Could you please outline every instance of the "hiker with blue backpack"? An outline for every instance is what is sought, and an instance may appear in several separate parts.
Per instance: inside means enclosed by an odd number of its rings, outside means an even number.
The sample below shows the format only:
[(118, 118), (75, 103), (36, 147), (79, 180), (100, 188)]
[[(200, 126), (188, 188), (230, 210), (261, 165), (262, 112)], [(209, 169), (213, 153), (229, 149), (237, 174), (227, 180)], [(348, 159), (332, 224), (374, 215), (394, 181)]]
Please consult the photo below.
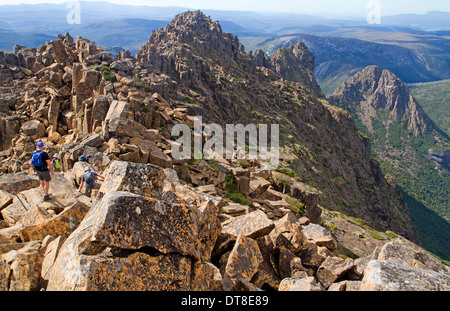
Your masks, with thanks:
[(89, 162), (89, 159), (92, 158), (92, 155), (89, 154), (87, 155), (84, 154), (80, 156), (78, 160), (80, 162)]
[(50, 182), (54, 174), (53, 165), (48, 154), (44, 150), (44, 143), (39, 141), (36, 145), (36, 150), (32, 154), (31, 158), (30, 163), (34, 169), (39, 179), (44, 190), (44, 200), (47, 200), (51, 199), (51, 195), (49, 193)]
[(96, 181), (97, 176), (98, 177), (104, 180), (106, 178), (95, 171), (93, 170), (92, 170), (88, 167), (87, 167), (84, 172), (84, 173), (81, 178), (81, 182), (79, 187), (78, 189), (79, 193), (85, 184), (86, 190), (86, 194), (89, 198), (91, 196), (93, 188), (94, 189), (100, 189), (100, 183), (99, 185)]

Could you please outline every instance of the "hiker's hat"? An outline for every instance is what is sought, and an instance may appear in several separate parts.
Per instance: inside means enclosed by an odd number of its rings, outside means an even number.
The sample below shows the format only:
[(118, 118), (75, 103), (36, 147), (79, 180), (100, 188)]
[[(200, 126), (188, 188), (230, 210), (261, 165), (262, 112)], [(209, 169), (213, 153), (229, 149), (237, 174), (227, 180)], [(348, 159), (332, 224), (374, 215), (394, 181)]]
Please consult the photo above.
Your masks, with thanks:
[(44, 147), (44, 143), (43, 142), (39, 142), (35, 145), (38, 147)]

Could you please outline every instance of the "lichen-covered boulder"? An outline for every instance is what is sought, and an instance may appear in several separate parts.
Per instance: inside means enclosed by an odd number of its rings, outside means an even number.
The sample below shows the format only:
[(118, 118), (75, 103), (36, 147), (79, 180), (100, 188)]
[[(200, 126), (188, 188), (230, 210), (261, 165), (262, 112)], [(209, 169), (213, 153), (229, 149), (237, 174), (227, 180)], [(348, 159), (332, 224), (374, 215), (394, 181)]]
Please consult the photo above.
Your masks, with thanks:
[(24, 241), (28, 241), (43, 240), (47, 235), (63, 237), (66, 238), (75, 230), (84, 218), (91, 207), (81, 202), (77, 202), (66, 208), (63, 212), (45, 222), (38, 224), (26, 226), (21, 230), (21, 239)]
[(94, 254), (100, 249), (107, 247), (132, 250), (148, 247), (153, 248), (162, 253), (168, 253), (177, 252), (183, 255), (199, 258), (198, 238), (198, 218), (196, 212), (190, 207), (179, 204), (163, 202), (155, 199), (126, 192), (108, 192), (99, 203), (93, 206), (77, 230), (84, 230), (80, 240), (80, 250), (85, 253)]
[[(203, 213), (197, 211), (195, 206), (168, 200), (164, 201), (127, 192), (107, 192), (101, 200), (96, 202), (78, 227), (65, 241), (51, 270), (47, 290), (191, 290), (192, 262), (201, 260), (203, 249), (200, 244), (212, 245), (216, 242), (207, 242), (199, 227)], [(206, 288), (216, 286), (214, 270), (204, 275), (196, 273), (196, 288), (199, 284), (198, 277), (202, 276)]]
[(272, 220), (267, 217), (265, 213), (259, 210), (237, 217), (233, 219), (229, 222), (223, 224), (222, 233), (226, 233), (231, 235), (238, 236), (243, 235), (241, 236), (249, 237), (255, 239), (262, 236), (268, 235), (272, 231), (275, 226)]
[(162, 168), (149, 164), (144, 164), (121, 161), (113, 161), (104, 173), (105, 179), (99, 191), (99, 196), (100, 200), (105, 193), (115, 191), (125, 191), (144, 196), (147, 196), (155, 198), (161, 198), (164, 182), (166, 176)]
[(40, 274), (43, 258), (43, 253), (41, 247), (41, 243), (38, 241), (33, 241), (24, 244), (23, 247), (17, 250), (13, 250), (0, 256), (0, 279), (4, 279), (0, 284), (0, 290), (19, 291), (36, 291), (41, 289), (41, 278)]
[(360, 290), (363, 291), (450, 291), (450, 276), (447, 274), (437, 272), (432, 270), (416, 269), (399, 263), (394, 261), (390, 261), (386, 262), (377, 260), (373, 260), (368, 263), (362, 280)]
[(2, 174), (0, 177), (0, 190), (2, 190), (11, 193), (16, 193), (38, 187), (41, 185), (39, 179), (35, 176), (29, 176), (22, 173), (17, 173), (15, 174)]
[(311, 223), (303, 229), (303, 233), (308, 241), (312, 242), (319, 246), (323, 246), (327, 247), (331, 251), (336, 250), (337, 246), (337, 243), (333, 237), (330, 230), (322, 226), (312, 223)]
[(354, 266), (353, 260), (349, 258), (345, 259), (338, 257), (330, 256), (323, 262), (317, 271), (317, 278), (322, 284), (326, 289), (333, 283), (337, 280), (345, 276), (345, 274), (351, 270)]
[(247, 281), (250, 281), (257, 270), (260, 264), (263, 260), (263, 257), (258, 246), (258, 243), (252, 239), (243, 236), (239, 236), (230, 254), (229, 253), (228, 261), (225, 268), (225, 271), (228, 276), (232, 278), (241, 278)]

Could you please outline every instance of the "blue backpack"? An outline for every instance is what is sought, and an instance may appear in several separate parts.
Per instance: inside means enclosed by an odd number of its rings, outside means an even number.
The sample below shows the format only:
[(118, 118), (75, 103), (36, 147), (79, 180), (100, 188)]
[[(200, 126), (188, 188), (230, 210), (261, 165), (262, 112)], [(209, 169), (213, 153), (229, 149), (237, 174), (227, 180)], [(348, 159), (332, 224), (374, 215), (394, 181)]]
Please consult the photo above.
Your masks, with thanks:
[(43, 166), (42, 157), (42, 155), (43, 151), (34, 151), (32, 154), (31, 164), (36, 167), (38, 167)]
[(93, 172), (91, 171), (89, 171), (84, 174), (83, 175), (83, 179), (86, 183), (87, 186), (92, 187), (95, 183), (95, 176)]

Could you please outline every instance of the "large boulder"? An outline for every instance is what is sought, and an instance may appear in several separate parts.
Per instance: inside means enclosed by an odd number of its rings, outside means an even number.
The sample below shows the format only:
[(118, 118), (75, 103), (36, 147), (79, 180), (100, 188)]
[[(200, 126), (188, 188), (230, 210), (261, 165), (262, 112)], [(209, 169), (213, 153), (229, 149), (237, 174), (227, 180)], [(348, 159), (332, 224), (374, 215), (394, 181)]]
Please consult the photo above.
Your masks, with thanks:
[[(170, 157), (165, 153), (163, 151), (155, 142), (149, 139), (143, 139), (136, 137), (130, 138), (130, 144), (133, 144), (139, 147), (139, 151), (141, 155), (142, 163), (150, 163), (161, 167), (168, 168), (172, 168), (172, 161)], [(156, 132), (154, 136), (157, 136)]]
[(85, 228), (84, 235), (89, 233), (89, 237), (82, 240), (86, 253), (95, 253), (100, 249), (107, 247), (134, 250), (146, 247), (155, 249), (159, 252), (166, 254), (175, 252), (196, 258), (200, 257), (197, 238), (198, 230), (198, 220), (195, 211), (186, 206), (166, 202), (126, 192), (108, 192), (99, 203), (93, 207), (83, 221), (79, 228)]
[(368, 263), (362, 280), (360, 290), (365, 291), (450, 291), (450, 275), (437, 272), (432, 270), (418, 269), (403, 265), (394, 261), (386, 261), (373, 260)]
[(264, 236), (268, 234), (272, 231), (275, 226), (273, 222), (268, 218), (264, 212), (259, 210), (234, 218), (230, 221), (223, 224), (222, 232), (225, 233), (236, 236), (243, 236), (255, 239)]
[(244, 176), (240, 177), (238, 177), (238, 182), (239, 190), (245, 193), (250, 197), (255, 198), (262, 196), (262, 194), (266, 192), (267, 190), (271, 185), (271, 183), (264, 178), (261, 177), (251, 178)]
[(84, 218), (84, 217), (89, 210), (90, 206), (81, 202), (77, 202), (67, 208), (58, 215), (42, 223), (26, 226), (21, 231), (21, 237), (22, 241), (30, 241), (43, 240), (47, 235), (56, 236), (67, 238), (78, 226)]
[(355, 260), (355, 267), (352, 272), (362, 276), (361, 290), (369, 291), (450, 291), (450, 268), (418, 246), (402, 238), (398, 238), (387, 243), (381, 247), (377, 247), (370, 256)]
[(41, 244), (38, 240), (33, 242), (25, 243), (21, 249), (13, 250), (0, 256), (0, 290), (19, 291), (36, 291), (41, 289), (41, 278), (40, 274), (43, 258), (43, 252), (41, 248)]
[(111, 63), (111, 68), (117, 71), (120, 71), (125, 73), (126, 74), (130, 74), (134, 68), (134, 66), (133, 62), (131, 58), (126, 58), (126, 59), (114, 61), (115, 62)]
[(258, 246), (258, 243), (252, 239), (241, 236), (239, 236), (228, 258), (228, 261), (225, 268), (225, 271), (228, 276), (232, 278), (241, 278), (249, 282), (257, 271), (260, 264), (263, 260), (263, 257)]
[(49, 125), (56, 129), (58, 124), (58, 120), (60, 112), (60, 108), (61, 104), (59, 100), (56, 96), (52, 96), (52, 97), (49, 103), (48, 117)]
[(2, 174), (0, 177), (0, 190), (2, 190), (11, 193), (18, 193), (22, 191), (27, 190), (34, 188), (39, 187), (41, 184), (39, 180), (36, 176), (29, 176), (22, 173), (15, 174)]
[(317, 272), (317, 278), (322, 284), (326, 289), (333, 283), (339, 279), (344, 277), (346, 273), (350, 271), (354, 266), (353, 260), (349, 258), (344, 260), (343, 258), (330, 256), (322, 263)]
[(141, 124), (133, 120), (125, 118), (116, 118), (109, 120), (105, 121), (107, 125), (105, 129), (104, 137), (131, 137), (131, 138), (135, 137), (143, 139), (148, 139), (150, 140), (155, 139), (154, 131), (148, 129)]
[[(50, 273), (48, 290), (122, 290), (126, 288), (144, 290), (190, 289), (190, 280), (191, 258), (200, 259), (199, 219), (195, 210), (190, 206), (167, 202), (126, 192), (108, 192), (103, 196), (102, 200), (93, 206), (80, 225), (68, 238), (62, 247)], [(114, 254), (110, 258), (106, 258), (101, 254), (108, 249)]]
[(319, 268), (321, 264), (325, 261), (327, 257), (331, 255), (330, 251), (324, 246), (318, 246), (317, 244), (309, 242), (302, 246), (298, 253), (299, 256), (301, 260), (302, 264), (305, 268), (312, 269), (315, 271)]
[(144, 164), (121, 161), (113, 161), (104, 173), (105, 179), (99, 191), (99, 196), (102, 196), (108, 192), (117, 191), (125, 191), (144, 196), (160, 199), (162, 195), (162, 192), (166, 175), (162, 168), (149, 164)]
[[(47, 291), (70, 291), (74, 290), (81, 291), (169, 291), (180, 290), (185, 291), (190, 289), (190, 279), (191, 259), (177, 254), (163, 255), (159, 254), (155, 256), (140, 252), (132, 253), (128, 255), (117, 257), (93, 256), (79, 255), (73, 258), (67, 258), (67, 250), (63, 248), (60, 252), (52, 270), (48, 281)], [(59, 270), (61, 262), (60, 258), (66, 258), (68, 265), (65, 272)]]
[(376, 260), (388, 262), (396, 262), (417, 269), (426, 269), (450, 275), (450, 267), (440, 261), (418, 246), (408, 241), (398, 238), (386, 244), (377, 252)]
[(44, 137), (45, 133), (45, 128), (44, 124), (40, 121), (35, 119), (35, 120), (28, 121), (23, 124), (22, 123), (21, 131), (29, 136), (33, 139), (35, 140), (39, 138)]
[(53, 236), (47, 236), (45, 239), (46, 242), (42, 245), (44, 257), (42, 263), (41, 272), (41, 276), (44, 281), (48, 281), (48, 278), (51, 270), (56, 259), (60, 249), (62, 245), (65, 240), (65, 238), (61, 236), (56, 237), (58, 238), (53, 238)]
[(131, 106), (128, 102), (125, 101), (113, 100), (110, 105), (104, 120), (111, 120), (117, 118), (119, 118), (132, 119), (133, 115), (132, 113)]
[(104, 173), (105, 179), (91, 208), (75, 231), (70, 234), (58, 252), (51, 269), (46, 269), (45, 278), (49, 280), (47, 290), (212, 290), (223, 286), (217, 270), (210, 262), (212, 250), (221, 231), (221, 226), (218, 217), (218, 208), (214, 199), (202, 193), (198, 193), (179, 182), (175, 171), (147, 164), (113, 161)]
[(323, 246), (327, 247), (331, 251), (336, 250), (337, 246), (337, 243), (333, 237), (330, 230), (317, 224), (311, 223), (303, 229), (303, 233), (307, 240), (319, 246)]
[(84, 107), (83, 102), (93, 96), (99, 87), (98, 84), (101, 78), (101, 72), (91, 69), (83, 69), (83, 65), (79, 63), (75, 63), (73, 67), (72, 85), (73, 89), (72, 90), (72, 107), (78, 114)]
[[(14, 198), (13, 203), (8, 206), (1, 211), (3, 218), (9, 225), (13, 225), (18, 222), (22, 222), (27, 225), (37, 224), (40, 220), (44, 221), (48, 219), (46, 211), (51, 210), (58, 213), (78, 202), (82, 202), (90, 206), (90, 202), (87, 197), (76, 191), (76, 189), (72, 183), (60, 173), (55, 173), (50, 184), (50, 194), (52, 195), (52, 199), (48, 201), (43, 201), (44, 193), (42, 187), (34, 188), (20, 192), (17, 197)], [(25, 217), (24, 221), (21, 220)]]
[(302, 231), (300, 224), (296, 221), (298, 220), (292, 212), (288, 213), (282, 218), (274, 222), (275, 226), (272, 232), (270, 232), (269, 236), (271, 239), (274, 246), (279, 247), (284, 247), (295, 253), (307, 242), (306, 238)]
[(92, 127), (91, 131), (94, 132), (97, 127), (101, 127), (102, 123), (105, 119), (107, 114), (110, 107), (110, 103), (108, 98), (104, 95), (99, 95), (95, 100), (92, 109), (91, 115), (92, 123)]

